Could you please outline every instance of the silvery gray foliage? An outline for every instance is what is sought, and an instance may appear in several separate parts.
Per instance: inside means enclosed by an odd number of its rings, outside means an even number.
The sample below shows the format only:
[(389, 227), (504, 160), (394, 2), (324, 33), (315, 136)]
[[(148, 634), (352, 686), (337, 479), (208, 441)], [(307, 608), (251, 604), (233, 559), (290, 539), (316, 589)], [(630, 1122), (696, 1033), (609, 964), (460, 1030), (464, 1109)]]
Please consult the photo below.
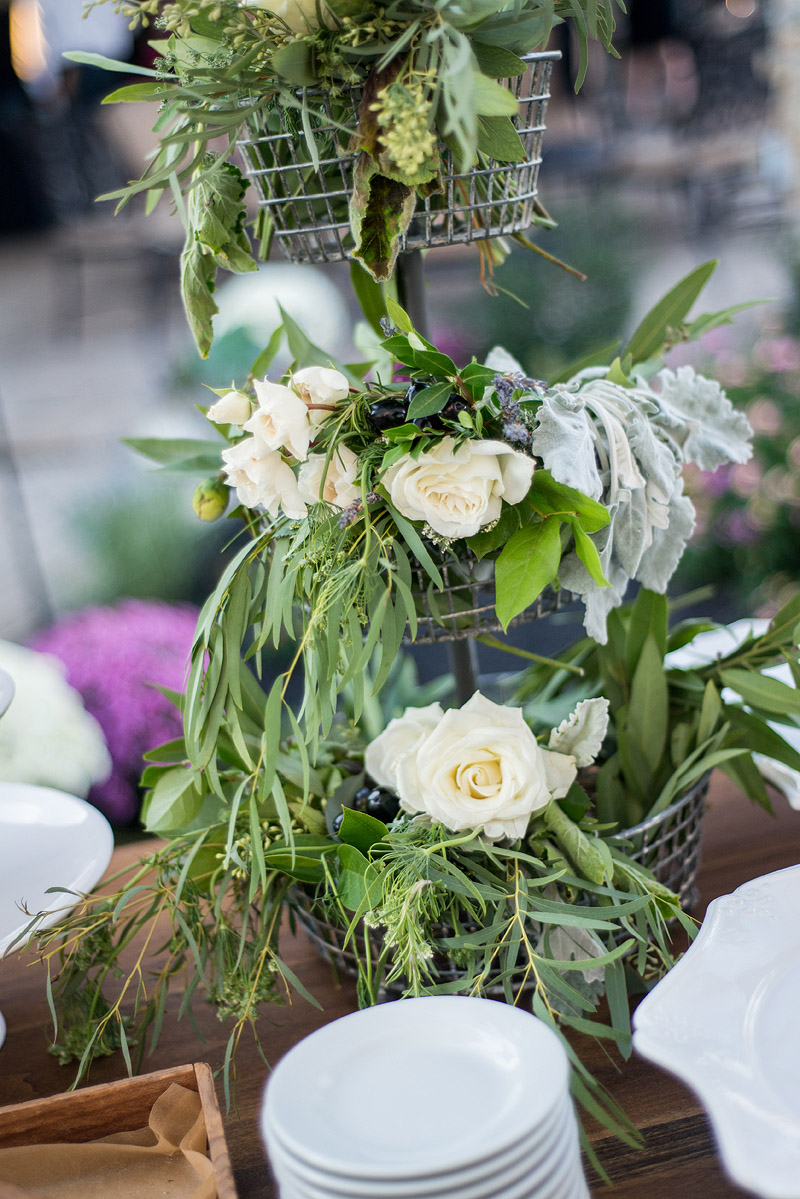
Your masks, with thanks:
[(657, 377), (660, 384), (658, 399), (659, 411), (654, 420), (676, 440), (685, 462), (695, 462), (702, 470), (713, 470), (727, 462), (744, 463), (752, 456), (751, 440), (753, 431), (745, 415), (735, 409), (717, 382), (695, 373), (692, 367), (687, 365), (674, 372), (668, 369), (661, 370)]
[(605, 504), (610, 514), (610, 524), (593, 537), (609, 587), (598, 587), (574, 553), (563, 558), (559, 574), (561, 585), (581, 595), (586, 608), (585, 625), (588, 634), (603, 645), (607, 639), (606, 621), (609, 612), (621, 604), (631, 578), (663, 594), (694, 528), (694, 507), (683, 492), (682, 463), (694, 460), (702, 469), (713, 469), (725, 462), (745, 462), (750, 456), (752, 430), (744, 415), (735, 410), (717, 383), (696, 374), (689, 366), (674, 371), (664, 369), (658, 376), (661, 390), (656, 392), (639, 376), (627, 387), (607, 379), (605, 368), (593, 368), (556, 387), (542, 400), (531, 448), (558, 482), (575, 488)]

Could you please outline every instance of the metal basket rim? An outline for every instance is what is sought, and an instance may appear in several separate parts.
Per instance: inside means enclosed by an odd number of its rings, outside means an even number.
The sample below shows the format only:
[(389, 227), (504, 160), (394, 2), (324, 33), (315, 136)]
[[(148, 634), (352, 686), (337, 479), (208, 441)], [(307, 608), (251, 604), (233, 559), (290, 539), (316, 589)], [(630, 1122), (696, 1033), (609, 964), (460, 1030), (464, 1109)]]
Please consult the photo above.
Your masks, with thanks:
[(613, 834), (613, 838), (630, 838), (641, 835), (667, 822), (670, 818), (691, 805), (699, 799), (704, 798), (708, 789), (711, 771), (707, 771), (700, 779), (679, 798), (659, 813), (633, 826)]

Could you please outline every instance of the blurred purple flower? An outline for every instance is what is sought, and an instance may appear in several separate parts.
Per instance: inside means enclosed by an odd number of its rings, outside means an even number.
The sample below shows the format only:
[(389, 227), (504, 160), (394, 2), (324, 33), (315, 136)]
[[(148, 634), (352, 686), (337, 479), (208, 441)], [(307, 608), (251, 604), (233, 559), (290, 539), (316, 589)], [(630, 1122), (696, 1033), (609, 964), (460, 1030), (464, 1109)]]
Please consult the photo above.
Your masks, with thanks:
[(766, 369), (778, 373), (786, 373), (796, 370), (800, 365), (800, 346), (794, 338), (787, 336), (782, 336), (759, 341), (754, 348), (754, 356)]
[(731, 481), (731, 466), (724, 465), (713, 471), (702, 471), (700, 477), (700, 487), (708, 496), (716, 498), (723, 495), (730, 489)]
[(722, 543), (737, 545), (750, 544), (758, 540), (760, 533), (759, 529), (752, 523), (746, 511), (738, 509), (722, 513), (713, 523), (713, 531)]
[(114, 607), (87, 608), (33, 638), (32, 648), (54, 655), (64, 663), (69, 683), (82, 695), (85, 706), (102, 727), (114, 764), (109, 780), (92, 788), (88, 799), (117, 824), (134, 821), (140, 806), (138, 782), (144, 764), (142, 755), (159, 744), (182, 736), (182, 715), (153, 684), (182, 692), (198, 613), (192, 606), (172, 606), (152, 601), (126, 600)]

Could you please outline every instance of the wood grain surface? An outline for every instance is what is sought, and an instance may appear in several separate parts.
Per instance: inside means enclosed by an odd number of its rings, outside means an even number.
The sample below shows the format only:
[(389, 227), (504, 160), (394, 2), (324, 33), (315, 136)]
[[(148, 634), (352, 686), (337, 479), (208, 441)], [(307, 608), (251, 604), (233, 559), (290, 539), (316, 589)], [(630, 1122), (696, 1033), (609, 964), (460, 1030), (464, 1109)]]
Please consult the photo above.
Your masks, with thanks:
[[(613, 1191), (591, 1178), (593, 1194), (625, 1199), (716, 1199), (746, 1194), (723, 1176), (706, 1119), (695, 1096), (665, 1072), (634, 1056), (628, 1063), (608, 1054), (592, 1040), (575, 1038), (583, 1057), (646, 1137), (644, 1150), (630, 1150), (598, 1127), (590, 1127), (590, 1135), (614, 1183)], [(723, 776), (713, 779), (705, 826), (698, 917), (710, 900), (757, 876), (800, 862), (800, 812), (792, 811), (781, 796), (774, 797), (775, 817), (751, 805)], [(59, 1066), (48, 1050), (50, 1027), (43, 968), (34, 960), (15, 954), (0, 963), (0, 1006), (8, 1025), (7, 1041), (0, 1051), (0, 1105), (15, 1104), (64, 1092), (72, 1082), (72, 1068)], [(321, 1012), (300, 998), (285, 1007), (265, 1008), (262, 1018), (262, 1044), (272, 1065), (290, 1048), (320, 1025), (356, 1009), (355, 984), (348, 978), (335, 985), (329, 967), (300, 931), (295, 938), (287, 932), (283, 951), (286, 962), (323, 1006)], [(222, 1116), (239, 1199), (273, 1199), (276, 1194), (262, 1150), (258, 1126), (259, 1107), (268, 1070), (254, 1045), (241, 1041), (237, 1059), (236, 1109)], [(170, 1006), (159, 1046), (143, 1067), (150, 1071), (203, 1060), (217, 1070), (222, 1064), (227, 1033), (212, 1007), (196, 1006), (201, 1042), (189, 1020), (177, 1020), (178, 995)], [(96, 1062), (89, 1083), (106, 1083), (125, 1076), (125, 1066), (120, 1054)], [(139, 847), (131, 844), (115, 851), (112, 870), (138, 857)]]

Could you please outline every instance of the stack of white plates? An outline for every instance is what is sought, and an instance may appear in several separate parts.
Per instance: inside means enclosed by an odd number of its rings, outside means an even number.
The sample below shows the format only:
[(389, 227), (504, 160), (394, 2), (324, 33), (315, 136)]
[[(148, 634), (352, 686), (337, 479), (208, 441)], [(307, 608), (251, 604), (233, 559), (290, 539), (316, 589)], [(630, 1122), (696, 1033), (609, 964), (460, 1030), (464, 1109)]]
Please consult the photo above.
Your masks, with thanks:
[(398, 1001), (360, 1011), (326, 1025), (302, 1041), (281, 1060), (267, 1085), (261, 1128), (282, 1199), (543, 1199), (589, 1199), (581, 1165), (576, 1118), (569, 1098), (569, 1063), (560, 1041), (546, 1025), (525, 1011), (497, 1002), (458, 996), (438, 996)]

